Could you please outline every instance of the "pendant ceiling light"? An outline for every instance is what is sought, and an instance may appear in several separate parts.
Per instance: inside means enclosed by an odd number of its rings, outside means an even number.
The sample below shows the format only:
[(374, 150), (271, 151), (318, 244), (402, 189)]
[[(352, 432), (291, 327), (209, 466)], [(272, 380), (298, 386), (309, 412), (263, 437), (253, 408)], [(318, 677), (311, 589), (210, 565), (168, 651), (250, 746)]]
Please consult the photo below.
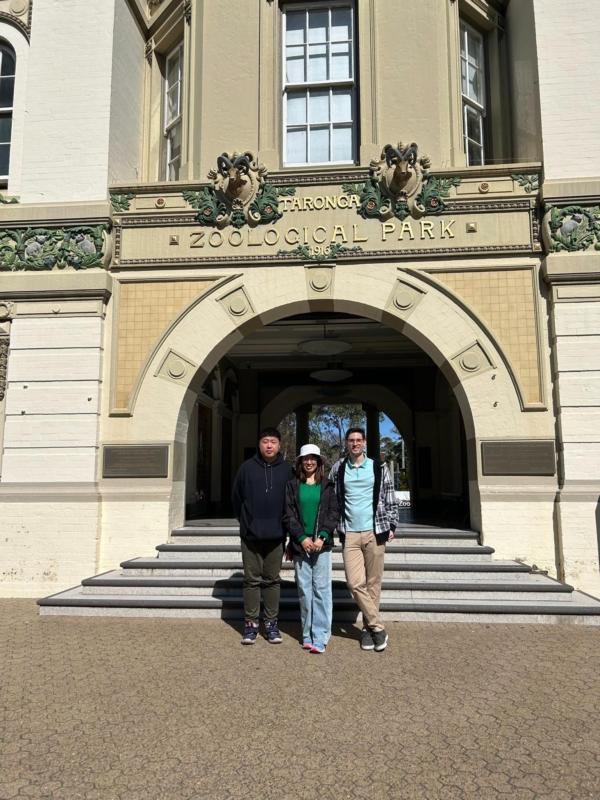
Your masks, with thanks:
[(324, 382), (337, 382), (352, 377), (353, 373), (351, 371), (341, 368), (325, 368), (327, 369), (318, 370), (310, 373), (310, 377), (316, 380)]
[(298, 344), (298, 349), (303, 352), (309, 353), (314, 355), (327, 356), (338, 355), (351, 349), (352, 345), (345, 341), (328, 336), (326, 322), (323, 326), (323, 337), (319, 339), (312, 339), (303, 341)]

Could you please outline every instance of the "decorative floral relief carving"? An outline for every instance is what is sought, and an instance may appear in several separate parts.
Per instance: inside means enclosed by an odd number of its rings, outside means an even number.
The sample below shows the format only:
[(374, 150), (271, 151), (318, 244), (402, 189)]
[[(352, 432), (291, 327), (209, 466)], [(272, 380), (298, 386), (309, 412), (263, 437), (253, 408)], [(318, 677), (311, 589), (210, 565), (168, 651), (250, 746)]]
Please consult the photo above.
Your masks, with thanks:
[(110, 200), (113, 211), (118, 212), (129, 211), (131, 200), (136, 196), (132, 193), (126, 193), (124, 194), (110, 194)]
[(430, 161), (428, 157), (418, 155), (418, 147), (415, 142), (405, 146), (401, 141), (396, 148), (389, 144), (383, 148), (380, 159), (371, 161), (368, 180), (363, 184), (346, 183), (341, 186), (347, 194), (359, 196), (359, 204), (356, 212), (365, 219), (370, 218), (384, 220), (395, 217), (403, 221), (408, 215), (416, 219), (428, 214), (441, 214), (445, 209), (445, 201), (449, 196), (450, 188), (460, 185), (460, 177), (438, 178), (429, 174)]
[(512, 174), (511, 176), (513, 180), (523, 187), (526, 193), (538, 192), (539, 186), (539, 174)]
[(24, 228), (0, 229), (0, 271), (42, 271), (69, 267), (78, 270), (86, 269), (103, 265), (106, 236), (108, 225), (82, 226), (64, 228)]
[(587, 250), (592, 247), (596, 250), (600, 250), (600, 206), (594, 206), (586, 207), (574, 205), (561, 207), (548, 205), (545, 212), (543, 230), (546, 246), (550, 252), (559, 252), (564, 251), (571, 252)]
[(198, 212), (197, 219), (200, 224), (222, 228), (230, 224), (237, 228), (241, 228), (246, 224), (253, 226), (275, 222), (283, 216), (279, 209), (279, 196), (295, 194), (295, 187), (276, 187), (266, 181), (267, 171), (265, 166), (257, 161), (250, 151), (243, 152), (223, 153), (217, 158), (217, 170), (212, 170), (207, 174), (213, 185), (204, 187), (201, 191), (184, 191), (183, 198)]
[(294, 255), (300, 258), (310, 261), (322, 262), (329, 260), (334, 260), (338, 255), (355, 254), (362, 252), (362, 248), (357, 245), (351, 247), (347, 247), (339, 243), (333, 243), (328, 245), (318, 245), (314, 246), (300, 245), (292, 250), (280, 250), (278, 255)]

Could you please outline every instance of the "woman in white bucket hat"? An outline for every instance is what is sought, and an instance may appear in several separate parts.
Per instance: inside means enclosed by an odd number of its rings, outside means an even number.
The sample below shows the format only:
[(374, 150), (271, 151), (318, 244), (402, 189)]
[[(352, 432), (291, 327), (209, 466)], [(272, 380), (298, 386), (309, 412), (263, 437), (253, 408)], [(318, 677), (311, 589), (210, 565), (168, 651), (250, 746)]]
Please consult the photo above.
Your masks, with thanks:
[(332, 562), (331, 553), (334, 543), (334, 531), (339, 519), (338, 503), (333, 483), (327, 479), (319, 447), (313, 444), (302, 445), (296, 464), (296, 477), (289, 481), (286, 486), (284, 525), (289, 534), (300, 604), (303, 648), (315, 654), (323, 653), (331, 635), (332, 609)]

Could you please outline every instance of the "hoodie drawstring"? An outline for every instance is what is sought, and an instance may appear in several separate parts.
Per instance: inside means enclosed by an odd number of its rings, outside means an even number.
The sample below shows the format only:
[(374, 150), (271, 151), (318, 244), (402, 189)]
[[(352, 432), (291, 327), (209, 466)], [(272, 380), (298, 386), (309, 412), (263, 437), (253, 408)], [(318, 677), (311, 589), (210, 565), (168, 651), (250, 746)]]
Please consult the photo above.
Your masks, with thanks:
[[(270, 464), (264, 463), (265, 477), (265, 493), (268, 493), (273, 487), (272, 472), (272, 468)], [(269, 475), (270, 481), (270, 485), (267, 477), (267, 473)], [(266, 472), (268, 467), (269, 473)]]

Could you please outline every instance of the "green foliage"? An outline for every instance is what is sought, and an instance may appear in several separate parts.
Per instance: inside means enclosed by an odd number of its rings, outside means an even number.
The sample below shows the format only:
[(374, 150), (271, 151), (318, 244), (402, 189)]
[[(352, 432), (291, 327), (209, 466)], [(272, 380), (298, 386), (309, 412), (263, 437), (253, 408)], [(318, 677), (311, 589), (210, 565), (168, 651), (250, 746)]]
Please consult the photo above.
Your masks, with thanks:
[(265, 224), (277, 221), (284, 215), (278, 210), (279, 196), (295, 194), (295, 188), (291, 187), (276, 187), (266, 182), (259, 191), (254, 201), (250, 206), (250, 211), (252, 215), (259, 218), (260, 223)]
[(132, 193), (126, 193), (124, 194), (110, 194), (110, 200), (112, 207), (113, 211), (118, 212), (122, 212), (130, 210), (130, 204), (135, 195)]
[(549, 206), (550, 213), (549, 224), (552, 242), (551, 249), (556, 252), (564, 251), (573, 252), (587, 249), (593, 245), (595, 250), (600, 250), (600, 207), (593, 207), (569, 206), (563, 207)]
[(183, 197), (190, 205), (194, 209), (198, 211), (196, 219), (202, 225), (208, 225), (212, 226), (216, 225), (218, 216), (227, 215), (227, 209), (224, 203), (218, 201), (214, 187), (205, 186), (201, 191), (183, 191)]
[(439, 214), (443, 213), (446, 207), (444, 200), (448, 199), (451, 186), (455, 187), (459, 185), (461, 181), (460, 177), (440, 178), (429, 175), (425, 181), (423, 187), (416, 200), (417, 206), (424, 210), (424, 214)]
[(326, 246), (309, 247), (308, 245), (299, 245), (291, 251), (282, 250), (278, 251), (280, 255), (295, 255), (305, 260), (320, 262), (328, 260), (333, 260), (337, 255), (355, 252), (362, 252), (362, 248), (357, 245), (351, 247), (347, 247), (339, 243), (333, 243)]
[(351, 404), (322, 404), (314, 406), (309, 416), (309, 431), (311, 443), (319, 445), (325, 461), (330, 465), (343, 455), (345, 448), (345, 433), (349, 427), (361, 427), (366, 429), (366, 415), (361, 405)]
[(106, 229), (104, 225), (83, 226), (61, 229), (33, 228), (21, 229), (0, 229), (0, 271), (44, 271), (69, 267), (80, 270), (103, 265), (103, 235)]
[(537, 192), (539, 188), (539, 174), (512, 174), (511, 176), (519, 185), (523, 187), (526, 193)]

